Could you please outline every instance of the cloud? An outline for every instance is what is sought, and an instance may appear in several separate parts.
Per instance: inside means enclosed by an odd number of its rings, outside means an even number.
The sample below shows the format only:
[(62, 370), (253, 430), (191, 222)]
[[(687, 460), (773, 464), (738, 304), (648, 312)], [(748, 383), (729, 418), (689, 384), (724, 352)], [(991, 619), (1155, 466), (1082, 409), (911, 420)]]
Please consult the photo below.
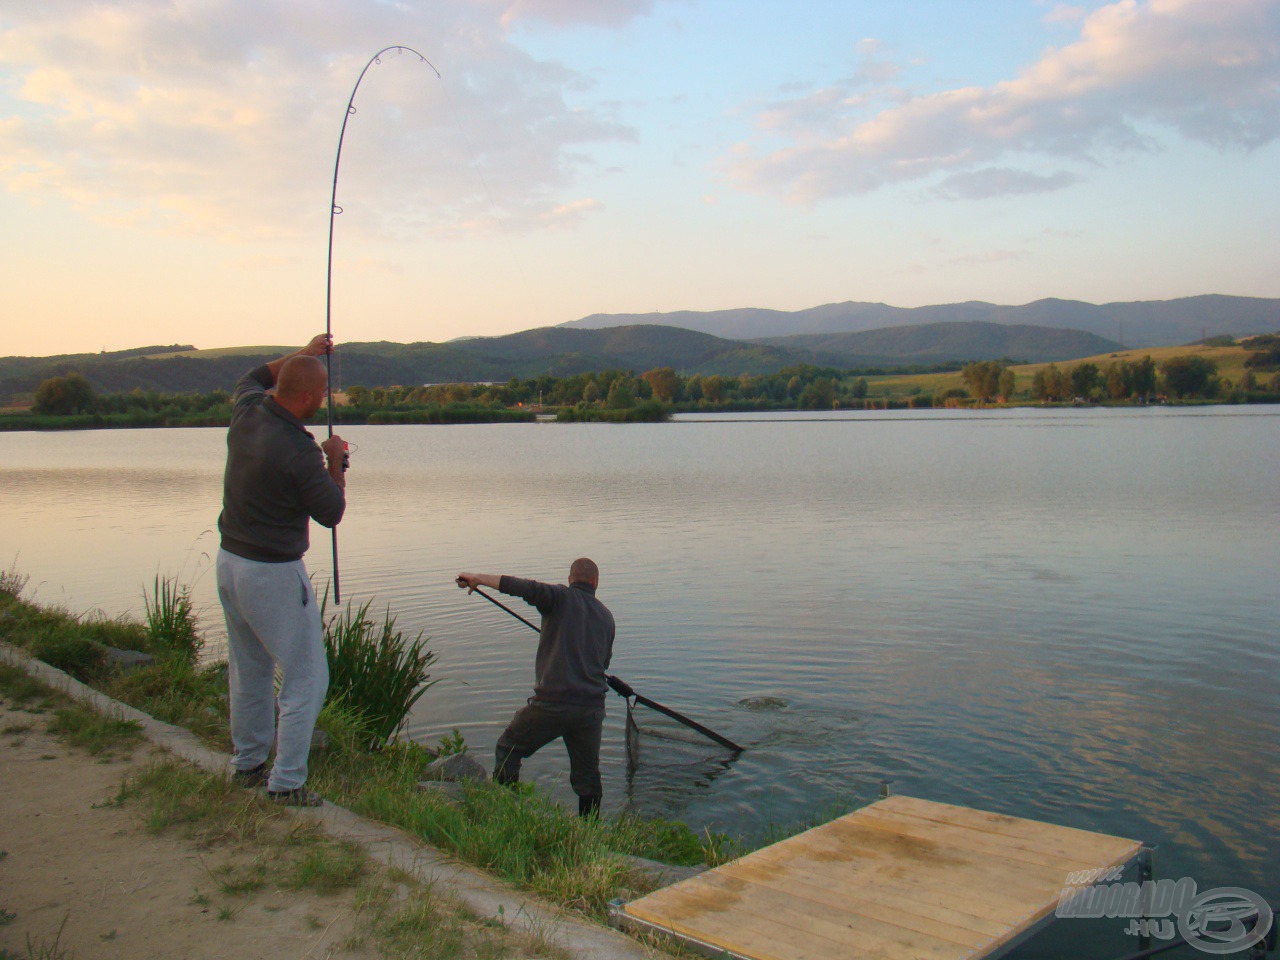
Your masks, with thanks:
[[(1030, 154), (1087, 164), (1103, 163), (1121, 154), (1158, 148), (1148, 132), (1156, 127), (1170, 129), (1186, 139), (1225, 149), (1253, 149), (1273, 141), (1280, 132), (1280, 0), (1119, 0), (1087, 15), (1073, 44), (1050, 49), (1017, 77), (988, 87), (972, 86), (915, 96), (872, 113), (869, 97), (860, 104), (837, 89), (772, 104), (758, 113), (759, 140), (741, 145), (724, 163), (731, 180), (744, 189), (778, 194), (800, 203), (871, 191), (888, 184), (946, 175), (952, 178), (941, 194), (962, 198), (1003, 184), (1014, 193), (1069, 185), (1063, 173), (1044, 178), (1009, 170), (1007, 157)], [(764, 144), (781, 135), (782, 145)], [(1004, 169), (998, 177), (987, 168)]]
[(1054, 6), (1044, 17), (1046, 23), (1076, 23), (1086, 18), (1087, 12), (1084, 8), (1077, 6), (1060, 3)]
[(604, 210), (604, 204), (596, 198), (585, 198), (560, 205), (549, 211), (542, 220), (549, 226), (560, 228), (570, 227), (582, 221), (586, 216)]
[(561, 208), (580, 171), (591, 166), (591, 144), (636, 138), (634, 132), (598, 110), (571, 108), (565, 94), (588, 88), (588, 80), (560, 65), (536, 60), (510, 42), (495, 10), (484, 3), (447, 4), (423, 13), (417, 5), (334, 0), (304, 14), (285, 0), (261, 0), (253, 4), (175, 4), (128, 0), (90, 4), (53, 0), (38, 4), (8, 4), (0, 34), (0, 186), (32, 196), (58, 196), (104, 220), (148, 223), (161, 230), (253, 240), (310, 237), (325, 230), (342, 110), (362, 69), (387, 38), (430, 38), (415, 46), (440, 70), (443, 80), (411, 53), (390, 52), (366, 72), (345, 132), (338, 198), (351, 229), (389, 237), (404, 229), (465, 229), (468, 224), (512, 230), (539, 229)]
[(580, 24), (609, 27), (616, 27), (651, 13), (655, 0), (483, 0), (489, 5), (503, 8), (501, 20), (505, 26), (521, 20), (534, 20), (557, 26)]
[(1056, 191), (1071, 186), (1083, 178), (1066, 170), (1048, 175), (1041, 175), (1016, 169), (991, 167), (975, 171), (951, 175), (941, 182), (934, 191), (937, 195), (946, 199), (981, 199)]

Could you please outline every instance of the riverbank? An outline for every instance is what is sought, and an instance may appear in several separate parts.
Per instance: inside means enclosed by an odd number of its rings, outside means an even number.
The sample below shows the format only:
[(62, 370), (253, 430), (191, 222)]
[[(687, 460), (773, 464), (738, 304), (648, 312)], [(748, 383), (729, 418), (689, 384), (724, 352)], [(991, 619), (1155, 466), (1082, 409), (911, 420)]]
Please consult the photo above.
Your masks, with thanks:
[[(546, 899), (552, 905), (595, 921), (603, 920), (609, 900), (646, 892), (659, 884), (654, 874), (637, 868), (632, 856), (670, 864), (716, 863), (726, 858), (732, 845), (724, 837), (694, 835), (684, 824), (626, 816), (584, 820), (561, 808), (530, 784), (515, 792), (481, 780), (461, 786), (457, 800), (417, 786), (435, 752), (421, 744), (395, 742), (373, 753), (341, 709), (326, 710), (318, 726), (327, 733), (329, 748), (313, 757), (310, 784), (329, 800), (361, 816), (399, 828), (411, 836)], [(0, 577), (0, 638), (77, 680), (149, 715), (192, 732), (207, 749), (218, 751), (224, 778), (228, 757), (226, 673), (224, 665), (197, 666), (167, 654), (142, 624), (123, 619), (80, 618), (21, 599), (25, 579), (9, 572)], [(156, 663), (120, 670), (110, 650), (150, 651)]]

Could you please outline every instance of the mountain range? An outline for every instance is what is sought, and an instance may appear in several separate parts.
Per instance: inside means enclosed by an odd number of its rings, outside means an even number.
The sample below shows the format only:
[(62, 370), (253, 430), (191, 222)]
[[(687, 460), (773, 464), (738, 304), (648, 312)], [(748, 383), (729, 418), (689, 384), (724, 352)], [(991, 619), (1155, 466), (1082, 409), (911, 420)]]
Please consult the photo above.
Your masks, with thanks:
[(1044, 299), (1016, 307), (975, 301), (900, 309), (883, 303), (847, 302), (829, 304), (792, 312), (752, 308), (700, 312), (692, 311), (639, 314), (594, 314), (561, 326), (592, 329), (641, 324), (676, 326), (731, 339), (754, 339), (830, 333), (845, 333), (936, 323), (975, 322), (1036, 326), (1089, 332), (1134, 348), (1181, 344), (1224, 333), (1238, 336), (1280, 330), (1280, 299), (1208, 295), (1160, 301), (1117, 302), (1099, 305), (1075, 300)]
[[(757, 309), (636, 315), (595, 315), (572, 323), (495, 337), (478, 337), (442, 343), (343, 343), (334, 360), (334, 385), (380, 386), (570, 375), (608, 369), (643, 371), (668, 365), (680, 372), (730, 375), (767, 373), (801, 363), (844, 369), (917, 366), (1006, 358), (1026, 362), (1064, 361), (1114, 352), (1125, 346), (1175, 345), (1219, 333), (1245, 334), (1280, 331), (1280, 300), (1210, 296), (1171, 301), (1099, 305), (1049, 299), (1017, 308), (972, 303), (905, 309), (878, 304), (833, 304), (793, 313)], [(96, 354), (0, 358), (0, 399), (29, 397), (44, 379), (79, 371), (102, 393), (153, 390), (165, 393), (229, 389), (247, 368), (289, 352), (287, 347), (269, 346), (198, 350), (189, 345), (169, 345)], [(1114, 326), (1123, 339), (1098, 333)], [(1045, 323), (1013, 322), (1034, 316)]]

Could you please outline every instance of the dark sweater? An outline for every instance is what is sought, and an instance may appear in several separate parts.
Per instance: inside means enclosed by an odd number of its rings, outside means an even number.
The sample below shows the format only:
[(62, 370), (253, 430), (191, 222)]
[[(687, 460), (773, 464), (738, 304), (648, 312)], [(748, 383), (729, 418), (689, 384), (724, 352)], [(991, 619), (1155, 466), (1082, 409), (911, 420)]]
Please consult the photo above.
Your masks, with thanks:
[(345, 508), (345, 494), (329, 474), (322, 452), (302, 422), (265, 393), (273, 384), (269, 369), (265, 365), (248, 372), (235, 387), (230, 425), (227, 436), (228, 455), (225, 472), (223, 509), (218, 521), (222, 548), (240, 557), (261, 562), (290, 562), (301, 558), (309, 546), (309, 518), (329, 528), (341, 521)]
[(615, 633), (613, 614), (595, 597), (595, 588), (578, 581), (569, 586), (550, 584), (509, 576), (501, 576), (499, 588), (501, 592), (521, 598), (537, 608), (543, 616), (535, 665), (534, 700), (573, 703), (603, 703), (607, 689), (605, 672), (610, 662)]

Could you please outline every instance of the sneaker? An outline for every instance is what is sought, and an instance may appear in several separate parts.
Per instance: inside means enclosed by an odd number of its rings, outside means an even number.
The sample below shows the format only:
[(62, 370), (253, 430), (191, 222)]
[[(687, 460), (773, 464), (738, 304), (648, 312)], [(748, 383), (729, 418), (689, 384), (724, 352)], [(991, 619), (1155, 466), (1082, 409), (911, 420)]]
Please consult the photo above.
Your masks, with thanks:
[(306, 807), (320, 807), (324, 802), (324, 798), (303, 786), (292, 789), (281, 791), (268, 791), (268, 796), (271, 801), (285, 806)]
[(255, 789), (266, 785), (268, 780), (267, 763), (265, 762), (247, 770), (238, 770), (234, 772), (232, 778), (235, 785), (249, 789)]

